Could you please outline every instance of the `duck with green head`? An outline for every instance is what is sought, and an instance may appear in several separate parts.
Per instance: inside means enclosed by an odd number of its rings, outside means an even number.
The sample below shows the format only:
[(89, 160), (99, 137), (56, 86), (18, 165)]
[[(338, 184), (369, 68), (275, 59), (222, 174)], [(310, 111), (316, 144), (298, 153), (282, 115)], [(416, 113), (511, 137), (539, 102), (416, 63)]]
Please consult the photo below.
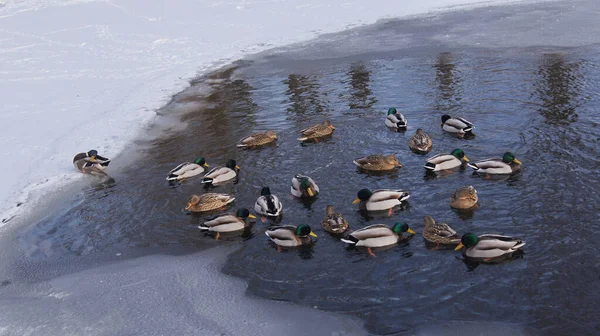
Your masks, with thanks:
[(452, 117), (448, 115), (443, 115), (441, 118), (442, 122), (441, 126), (444, 131), (455, 134), (459, 137), (472, 136), (473, 124), (465, 119), (460, 117)]
[(392, 107), (393, 108), (389, 108), (387, 114), (386, 118), (385, 123), (386, 126), (398, 131), (406, 130), (407, 126), (407, 120), (403, 114), (398, 112), (397, 109)]
[(184, 162), (180, 164), (169, 172), (166, 179), (170, 181), (181, 180), (199, 175), (205, 171), (205, 167), (210, 167), (206, 162), (205, 158), (201, 157), (197, 157), (193, 163), (189, 162)]
[(288, 247), (293, 247), (312, 244), (313, 240), (312, 237), (317, 237), (316, 233), (313, 233), (309, 225), (301, 224), (296, 227), (291, 225), (279, 226), (272, 227), (268, 229), (265, 233), (269, 238), (272, 241), (279, 246)]
[(435, 172), (440, 171), (449, 170), (461, 167), (465, 163), (469, 162), (469, 160), (462, 149), (454, 149), (450, 154), (446, 153), (439, 154), (429, 158), (424, 166), (426, 170)]
[(477, 236), (472, 233), (465, 233), (462, 237), (459, 245), (454, 250), (459, 250), (463, 249), (462, 253), (467, 257), (479, 259), (481, 261), (488, 261), (500, 257), (509, 257), (526, 243), (522, 239), (513, 237), (493, 234), (486, 234)]
[(218, 240), (221, 232), (233, 232), (242, 231), (250, 225), (248, 219), (252, 219), (256, 218), (254, 215), (250, 214), (249, 210), (245, 208), (239, 208), (235, 214), (227, 214), (219, 216), (198, 226), (198, 228), (204, 231), (216, 232), (217, 234), (216, 239)]
[(372, 191), (366, 188), (358, 191), (357, 197), (353, 202), (353, 204), (359, 203), (359, 209), (369, 211), (376, 211), (389, 210), (405, 201), (410, 197), (409, 193), (399, 190), (383, 189)]
[(494, 158), (482, 160), (474, 163), (468, 163), (468, 166), (474, 169), (476, 173), (487, 174), (511, 174), (516, 172), (521, 169), (521, 161), (518, 160), (513, 153), (509, 152), (505, 152), (502, 158)]
[(345, 243), (359, 247), (365, 247), (369, 248), (369, 252), (372, 256), (373, 254), (370, 248), (383, 247), (393, 245), (399, 242), (403, 237), (404, 232), (414, 235), (415, 233), (409, 226), (407, 223), (396, 222), (391, 228), (384, 224), (379, 224), (371, 225), (361, 229), (354, 231), (341, 240)]
[(291, 191), (292, 195), (301, 198), (309, 198), (316, 197), (320, 191), (318, 186), (313, 179), (308, 176), (302, 175), (297, 173), (292, 180), (291, 187)]
[(97, 150), (92, 149), (86, 153), (79, 153), (74, 156), (73, 160), (73, 164), (76, 169), (83, 173), (89, 174), (97, 176), (104, 177), (108, 176), (105, 170), (111, 161), (110, 159), (103, 157), (98, 154)]
[(203, 184), (218, 185), (236, 179), (238, 176), (240, 169), (235, 160), (229, 159), (224, 167), (222, 166), (218, 166), (214, 168), (204, 175), (202, 182)]
[(261, 196), (258, 197), (255, 203), (255, 207), (254, 208), (255, 212), (263, 216), (273, 217), (277, 217), (281, 215), (283, 207), (282, 204), (277, 196), (272, 194), (269, 187), (263, 187), (261, 191)]

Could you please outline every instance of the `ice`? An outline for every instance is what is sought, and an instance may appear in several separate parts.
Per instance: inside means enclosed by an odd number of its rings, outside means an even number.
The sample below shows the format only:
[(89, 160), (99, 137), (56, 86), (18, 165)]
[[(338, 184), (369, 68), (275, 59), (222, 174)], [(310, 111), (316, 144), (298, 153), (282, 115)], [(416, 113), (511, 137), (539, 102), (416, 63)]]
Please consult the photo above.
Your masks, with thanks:
[[(95, 148), (103, 155), (113, 158), (119, 155), (155, 120), (156, 110), (168, 102), (171, 96), (189, 85), (188, 81), (198, 74), (249, 54), (374, 22), (380, 19), (420, 14), (444, 8), (453, 10), (482, 5), (513, 3), (518, 1), (460, 0), (433, 0), (414, 2), (390, 2), (386, 0), (333, 0), (328, 2), (309, 0), (213, 1), (182, 0), (174, 2), (168, 0), (72, 1), (50, 0), (3, 0), (0, 9), (0, 145), (3, 160), (0, 171), (4, 178), (0, 182), (0, 225), (7, 223), (11, 218), (28, 213), (33, 203), (65, 184), (81, 178), (71, 165), (73, 154)], [(111, 169), (119, 169), (119, 163), (113, 162)]]

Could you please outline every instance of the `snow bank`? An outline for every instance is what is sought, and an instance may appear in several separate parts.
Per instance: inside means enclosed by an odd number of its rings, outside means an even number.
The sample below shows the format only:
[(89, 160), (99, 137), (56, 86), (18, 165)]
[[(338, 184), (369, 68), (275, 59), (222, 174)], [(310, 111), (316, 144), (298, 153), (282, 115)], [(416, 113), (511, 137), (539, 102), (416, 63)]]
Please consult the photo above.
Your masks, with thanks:
[(0, 171), (0, 226), (25, 208), (41, 196), (81, 177), (71, 165), (73, 154), (95, 148), (103, 155), (114, 157), (124, 150), (156, 117), (155, 111), (166, 103), (172, 95), (188, 86), (188, 80), (200, 73), (252, 53), (373, 22), (379, 19), (419, 14), (449, 6), (470, 6), (517, 2), (513, 0), (498, 1), (480, 0), (431, 0), (415, 2), (380, 0), (266, 0), (244, 1), (192, 0), (104, 0), (0, 0), (0, 151), (4, 161)]

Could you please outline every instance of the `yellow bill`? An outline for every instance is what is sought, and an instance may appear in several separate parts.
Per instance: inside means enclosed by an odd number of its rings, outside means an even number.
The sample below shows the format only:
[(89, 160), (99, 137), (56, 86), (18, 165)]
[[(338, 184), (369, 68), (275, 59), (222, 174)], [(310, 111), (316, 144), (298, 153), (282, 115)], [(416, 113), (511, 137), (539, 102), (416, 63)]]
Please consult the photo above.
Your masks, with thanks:
[(308, 234), (313, 237), (317, 237), (317, 235), (313, 232), (312, 231)]
[(357, 198), (352, 202), (352, 204), (356, 204), (357, 203), (361, 201), (359, 200), (361, 199)]
[(205, 168), (206, 167), (208, 167), (210, 166), (206, 163), (204, 163)]
[(416, 232), (409, 228), (407, 231), (409, 233), (414, 235), (415, 233), (416, 235)]
[(92, 156), (88, 159), (92, 162), (94, 162), (96, 157), (94, 156)]
[(253, 219), (257, 217), (251, 214), (250, 213), (248, 217)]
[(307, 188), (307, 193), (308, 191), (309, 196), (312, 196), (310, 197), (314, 196), (314, 194), (311, 188), (309, 188), (311, 187)]
[(237, 165), (234, 167), (239, 170), (242, 169)]
[(521, 161), (520, 161), (516, 158), (514, 158), (513, 161), (514, 162), (518, 164), (522, 164)]
[(466, 154), (463, 158), (463, 159), (465, 162), (469, 162), (471, 161), (467, 158)]
[(455, 250), (459, 250), (464, 247), (463, 243), (462, 242), (460, 243), (459, 244), (455, 249)]

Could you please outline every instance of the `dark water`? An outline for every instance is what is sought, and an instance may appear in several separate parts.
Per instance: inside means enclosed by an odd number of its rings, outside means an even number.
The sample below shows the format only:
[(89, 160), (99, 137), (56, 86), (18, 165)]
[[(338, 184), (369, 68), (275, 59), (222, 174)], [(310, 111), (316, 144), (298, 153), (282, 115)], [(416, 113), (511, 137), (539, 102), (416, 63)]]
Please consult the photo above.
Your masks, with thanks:
[[(545, 335), (587, 335), (600, 333), (597, 285), (600, 279), (597, 233), (599, 218), (599, 117), (600, 48), (597, 44), (568, 47), (539, 47), (533, 40), (530, 46), (494, 48), (431, 44), (392, 51), (385, 48), (332, 58), (318, 57), (323, 48), (302, 47), (305, 55), (290, 51), (241, 62), (194, 82), (190, 89), (178, 95), (161, 113), (167, 115), (184, 109), (187, 128), (142, 146), (141, 158), (116, 175), (116, 185), (84, 191), (80, 202), (20, 233), (18, 239), (32, 264), (129, 248), (184, 247), (192, 251), (234, 241), (244, 247), (230, 256), (224, 272), (247, 279), (251, 294), (361, 316), (372, 334), (394, 334), (441, 321), (492, 321), (525, 325)], [(212, 190), (236, 195), (235, 207), (252, 207), (261, 187), (268, 185), (284, 204), (283, 224), (309, 223), (320, 238), (313, 248), (278, 252), (263, 234), (267, 225), (258, 221), (249, 234), (216, 241), (195, 228), (204, 218), (187, 214), (184, 210), (189, 195), (205, 191), (197, 178), (172, 186), (165, 181), (166, 173), (177, 164), (201, 155), (213, 166), (234, 158), (242, 169), (240, 182)], [(425, 214), (447, 222), (459, 232), (496, 233), (519, 236), (527, 241), (522, 258), (496, 265), (467, 265), (458, 252), (427, 250), (420, 234)], [(461, 147), (472, 161), (500, 155), (511, 150), (524, 165), (522, 173), (493, 180), (474, 176), (470, 169), (435, 179), (424, 178), (424, 157), (411, 153), (406, 142), (419, 126), (434, 139), (432, 155)], [(407, 221), (419, 236), (370, 258), (364, 251), (348, 250), (345, 245), (321, 230), (320, 223), (328, 203), (344, 214), (353, 230), (376, 223)], [(363, 217), (351, 203), (360, 188), (398, 188), (412, 193), (408, 206), (389, 217)], [(370, 176), (357, 172), (351, 160), (372, 153), (395, 153), (404, 167), (392, 175)], [(309, 174), (318, 184), (322, 192), (313, 204), (303, 204), (289, 195), (290, 179), (297, 173)], [(449, 207), (449, 199), (455, 188), (471, 184), (479, 191), (480, 208), (470, 214), (458, 213)], [(296, 139), (300, 129), (329, 118), (337, 129), (331, 140), (302, 146)], [(462, 116), (474, 123), (476, 137), (466, 141), (441, 132), (440, 116), (444, 114)], [(275, 129), (279, 137), (277, 145), (257, 150), (239, 150), (234, 143), (253, 131)], [(406, 133), (391, 132), (384, 126), (385, 111), (393, 105), (406, 115), (410, 126)], [(381, 26), (368, 33), (375, 37), (390, 36), (403, 25), (426, 25), (418, 20)], [(319, 42), (334, 49), (341, 41)]]

